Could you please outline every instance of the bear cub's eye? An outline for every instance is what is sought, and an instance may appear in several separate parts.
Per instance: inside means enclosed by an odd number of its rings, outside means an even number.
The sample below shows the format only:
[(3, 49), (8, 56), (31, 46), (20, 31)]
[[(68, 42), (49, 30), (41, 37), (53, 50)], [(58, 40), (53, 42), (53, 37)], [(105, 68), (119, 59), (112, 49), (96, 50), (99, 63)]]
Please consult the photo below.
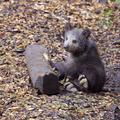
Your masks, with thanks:
[(77, 40), (72, 40), (73, 43), (77, 43)]

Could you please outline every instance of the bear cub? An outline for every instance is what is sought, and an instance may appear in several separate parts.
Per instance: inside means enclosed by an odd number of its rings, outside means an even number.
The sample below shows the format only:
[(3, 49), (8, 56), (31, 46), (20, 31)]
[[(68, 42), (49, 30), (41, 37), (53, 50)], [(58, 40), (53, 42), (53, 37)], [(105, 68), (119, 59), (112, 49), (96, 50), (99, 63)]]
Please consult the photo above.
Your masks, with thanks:
[[(74, 85), (71, 86), (74, 86), (77, 90), (89, 92), (98, 92), (102, 91), (102, 89), (105, 83), (106, 79), (105, 71), (104, 66), (99, 55), (97, 47), (94, 41), (90, 39), (91, 32), (88, 28), (82, 29), (75, 28), (69, 23), (67, 23), (65, 27), (64, 42), (64, 48), (69, 54), (69, 55), (65, 61), (58, 62), (54, 63), (52, 62), (51, 66), (58, 70), (62, 76), (68, 76), (70, 80), (70, 83)], [(68, 83), (67, 86), (69, 86)], [(72, 90), (72, 87), (71, 88)]]

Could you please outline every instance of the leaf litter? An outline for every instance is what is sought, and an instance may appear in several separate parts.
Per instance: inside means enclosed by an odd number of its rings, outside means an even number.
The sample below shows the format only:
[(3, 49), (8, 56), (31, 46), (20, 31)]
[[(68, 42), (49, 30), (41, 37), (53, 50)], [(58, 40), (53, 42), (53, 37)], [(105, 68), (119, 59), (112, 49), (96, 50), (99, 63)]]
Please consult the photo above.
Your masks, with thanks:
[[(119, 6), (115, 7), (114, 2), (111, 2), (107, 5), (100, 4), (95, 1), (91, 2), (83, 0), (52, 0), (2, 0), (0, 3), (0, 120), (23, 120), (27, 119), (32, 120), (72, 120), (87, 119), (85, 120), (108, 119), (105, 113), (109, 112), (109, 107), (115, 104), (120, 108), (120, 48), (119, 44), (120, 38), (120, 10)], [(51, 55), (51, 60), (59, 60), (66, 56), (66, 52), (63, 48), (63, 39), (64, 25), (69, 19), (73, 25), (79, 27), (89, 27), (92, 32), (92, 37), (94, 37), (97, 44), (102, 59), (105, 65), (107, 75), (108, 79), (107, 83), (105, 87), (110, 89), (115, 88), (117, 92), (104, 92), (97, 94), (89, 94), (81, 92), (72, 93), (68, 93), (63, 95), (55, 95), (51, 96), (43, 95), (38, 95), (36, 90), (32, 87), (29, 81), (30, 80), (27, 69), (24, 55), (24, 51), (27, 45), (36, 43), (45, 45), (48, 49)]]

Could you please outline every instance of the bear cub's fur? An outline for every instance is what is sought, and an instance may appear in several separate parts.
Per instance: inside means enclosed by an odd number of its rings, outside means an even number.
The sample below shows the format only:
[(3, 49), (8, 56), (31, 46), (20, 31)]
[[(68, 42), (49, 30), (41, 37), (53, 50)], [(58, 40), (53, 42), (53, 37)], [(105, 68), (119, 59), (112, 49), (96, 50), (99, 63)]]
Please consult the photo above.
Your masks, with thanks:
[[(95, 43), (93, 40), (90, 40), (90, 35), (91, 33), (89, 29), (83, 29), (73, 28), (69, 22), (65, 27), (64, 46), (65, 50), (71, 55), (64, 61), (58, 62), (52, 64), (52, 67), (54, 67), (61, 73), (59, 74), (70, 76), (74, 85), (78, 88), (77, 89), (84, 91), (93, 92), (100, 92), (105, 84), (106, 78), (104, 67), (104, 66), (99, 55), (96, 44)], [(76, 82), (79, 78), (80, 75), (84, 75), (86, 77), (87, 81), (87, 87), (82, 86), (80, 83), (80, 81), (78, 82)]]

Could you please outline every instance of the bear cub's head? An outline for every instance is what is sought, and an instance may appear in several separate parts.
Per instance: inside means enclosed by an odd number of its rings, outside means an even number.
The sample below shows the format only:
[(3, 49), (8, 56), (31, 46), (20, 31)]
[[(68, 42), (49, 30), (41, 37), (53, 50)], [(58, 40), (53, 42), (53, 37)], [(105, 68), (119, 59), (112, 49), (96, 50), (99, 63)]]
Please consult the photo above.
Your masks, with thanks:
[(78, 54), (78, 55), (83, 53), (85, 50), (87, 46), (89, 37), (90, 37), (91, 32), (90, 31), (88, 28), (83, 29), (73, 28), (69, 22), (68, 25), (67, 23), (65, 27), (64, 46), (65, 50), (71, 53), (72, 54)]

